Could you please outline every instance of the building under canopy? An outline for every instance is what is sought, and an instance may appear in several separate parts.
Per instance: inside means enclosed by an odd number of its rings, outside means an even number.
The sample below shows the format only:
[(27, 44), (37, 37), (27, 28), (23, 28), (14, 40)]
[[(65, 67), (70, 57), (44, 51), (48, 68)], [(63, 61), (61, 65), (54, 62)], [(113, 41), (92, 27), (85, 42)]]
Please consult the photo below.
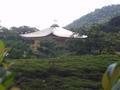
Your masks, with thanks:
[(32, 48), (35, 52), (36, 51), (38, 46), (40, 46), (40, 39), (43, 38), (49, 38), (47, 39), (51, 38), (54, 39), (58, 42), (61, 43), (62, 42), (63, 43), (66, 39), (73, 38), (87, 38), (87, 36), (85, 35), (81, 35), (80, 37), (79, 33), (74, 32), (63, 28), (58, 26), (57, 24), (54, 24), (48, 28), (38, 31), (30, 33), (22, 34), (21, 36), (24, 38), (28, 40), (32, 40), (34, 42), (32, 46)]

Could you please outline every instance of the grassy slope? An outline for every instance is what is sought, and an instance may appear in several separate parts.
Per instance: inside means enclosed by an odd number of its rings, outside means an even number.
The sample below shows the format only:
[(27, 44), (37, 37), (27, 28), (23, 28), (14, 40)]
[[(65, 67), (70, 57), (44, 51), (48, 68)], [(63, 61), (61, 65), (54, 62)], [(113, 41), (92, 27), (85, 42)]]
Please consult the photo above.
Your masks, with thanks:
[(23, 60), (15, 60), (14, 59), (15, 63), (12, 69), (13, 70), (16, 72), (17, 72), (16, 80), (16, 84), (20, 85), (22, 89), (23, 90), (100, 90), (101, 88), (101, 80), (103, 73), (108, 65), (114, 62), (116, 62), (120, 60), (120, 57), (111, 55), (100, 55), (98, 56), (68, 56), (51, 59), (45, 59)]

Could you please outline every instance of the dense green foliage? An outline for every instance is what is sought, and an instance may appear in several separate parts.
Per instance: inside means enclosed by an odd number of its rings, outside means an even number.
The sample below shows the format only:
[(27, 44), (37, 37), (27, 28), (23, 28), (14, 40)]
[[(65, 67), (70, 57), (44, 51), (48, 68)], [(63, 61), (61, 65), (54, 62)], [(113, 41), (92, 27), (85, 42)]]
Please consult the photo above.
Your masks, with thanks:
[(15, 63), (11, 70), (15, 71), (17, 73), (16, 80), (16, 85), (20, 86), (22, 89), (23, 90), (101, 90), (102, 86), (101, 87), (101, 82), (103, 74), (105, 71), (108, 65), (109, 65), (112, 63), (120, 61), (120, 57), (115, 55), (103, 55), (91, 56), (93, 55), (79, 56), (68, 55), (66, 56), (62, 56), (58, 58), (42, 59), (26, 59), (14, 60)]
[(7, 52), (11, 49), (5, 48), (5, 43), (4, 45), (3, 41), (0, 41), (0, 90), (8, 90), (6, 89), (10, 88), (13, 83), (14, 79), (14, 73), (9, 70), (11, 65), (12, 65), (12, 64), (5, 61), (5, 57), (7, 54)]
[(115, 32), (119, 33), (120, 31), (120, 14), (119, 16), (112, 18), (108, 23), (103, 26), (102, 31), (106, 32), (110, 32), (114, 33)]
[(10, 51), (8, 57), (11, 58), (28, 58), (29, 57), (30, 58), (32, 53), (30, 47), (29, 43), (24, 40), (24, 39), (20, 37), (20, 34), (31, 32), (36, 31), (38, 30), (36, 28), (32, 28), (27, 26), (22, 26), (20, 27), (16, 28), (18, 27), (13, 27), (10, 29), (4, 28), (6, 27), (1, 27), (0, 32), (0, 39), (4, 41), (5, 42), (7, 47), (12, 49), (11, 52)]
[[(68, 49), (70, 52), (74, 52), (78, 54), (119, 54), (120, 50), (120, 32), (118, 31), (116, 32), (115, 30), (110, 32), (105, 32), (103, 28), (103, 26), (99, 25), (95, 25), (91, 27), (92, 28), (88, 30), (90, 31), (87, 31), (84, 33), (88, 35), (88, 38), (84, 39), (74, 39), (68, 40), (66, 44)], [(106, 28), (105, 30), (107, 30)]]
[(90, 25), (97, 24), (102, 24), (107, 22), (112, 18), (120, 15), (120, 5), (112, 5), (110, 6), (106, 6), (100, 9), (96, 9), (95, 11), (88, 14), (84, 16), (83, 16), (77, 20), (76, 20), (72, 23), (65, 27), (69, 29), (74, 29), (74, 30), (78, 29), (82, 27), (86, 27), (87, 28), (92, 26)]

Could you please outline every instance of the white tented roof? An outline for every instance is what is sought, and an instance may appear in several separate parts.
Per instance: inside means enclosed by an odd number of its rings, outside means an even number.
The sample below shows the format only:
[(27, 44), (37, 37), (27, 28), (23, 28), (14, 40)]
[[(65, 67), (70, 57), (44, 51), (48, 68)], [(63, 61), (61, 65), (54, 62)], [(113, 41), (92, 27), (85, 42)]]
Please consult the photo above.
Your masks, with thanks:
[(84, 38), (88, 37), (85, 35), (79, 36), (78, 32), (76, 35), (76, 33), (63, 28), (58, 26), (59, 25), (52, 25), (51, 27), (38, 31), (30, 33), (20, 35), (23, 37), (27, 37), (30, 38), (28, 37), (33, 38), (37, 38), (47, 36), (51, 34), (52, 34), (58, 37), (63, 37), (67, 38), (71, 37), (78, 38)]

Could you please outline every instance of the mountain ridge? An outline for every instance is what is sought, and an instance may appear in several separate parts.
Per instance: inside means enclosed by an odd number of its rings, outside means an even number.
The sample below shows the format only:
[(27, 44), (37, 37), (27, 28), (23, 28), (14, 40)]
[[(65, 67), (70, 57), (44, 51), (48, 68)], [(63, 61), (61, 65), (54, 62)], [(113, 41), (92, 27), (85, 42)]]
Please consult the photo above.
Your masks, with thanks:
[(120, 4), (116, 4), (118, 5), (113, 5), (105, 6), (100, 9), (95, 9), (94, 11), (87, 14), (83, 16), (78, 19), (73, 21), (73, 22), (69, 24), (64, 28), (71, 29), (75, 29), (84, 28), (82, 27), (88, 28), (92, 25), (97, 24), (103, 24), (107, 22), (114, 17), (119, 16), (120, 16)]

